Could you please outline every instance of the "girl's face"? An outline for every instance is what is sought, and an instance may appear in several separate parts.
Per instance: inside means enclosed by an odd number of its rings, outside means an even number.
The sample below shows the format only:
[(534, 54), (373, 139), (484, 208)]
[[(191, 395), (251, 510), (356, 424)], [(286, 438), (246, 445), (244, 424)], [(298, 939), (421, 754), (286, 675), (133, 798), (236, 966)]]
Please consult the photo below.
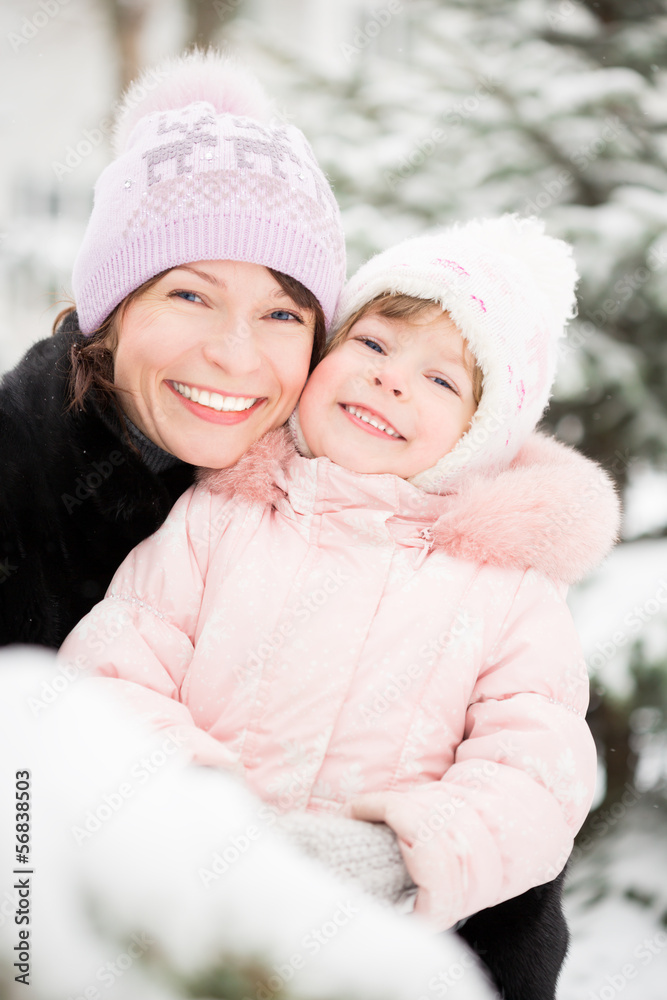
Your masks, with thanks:
[(262, 434), (283, 424), (293, 409), (308, 374), (314, 334), (314, 313), (296, 305), (265, 267), (253, 263), (226, 261), (204, 261), (176, 267), (129, 304), (122, 317), (114, 359), (114, 375), (122, 408), (132, 422), (158, 446), (190, 464), (223, 469), (237, 461)]
[(469, 426), (476, 408), (473, 392), (474, 362), (458, 329), (446, 313), (437, 306), (411, 321), (392, 319), (373, 313), (365, 314), (353, 325), (344, 341), (327, 355), (312, 373), (299, 402), (299, 417), (304, 437), (314, 457), (325, 456), (345, 468), (362, 473), (392, 473), (406, 479), (428, 469), (451, 450)]

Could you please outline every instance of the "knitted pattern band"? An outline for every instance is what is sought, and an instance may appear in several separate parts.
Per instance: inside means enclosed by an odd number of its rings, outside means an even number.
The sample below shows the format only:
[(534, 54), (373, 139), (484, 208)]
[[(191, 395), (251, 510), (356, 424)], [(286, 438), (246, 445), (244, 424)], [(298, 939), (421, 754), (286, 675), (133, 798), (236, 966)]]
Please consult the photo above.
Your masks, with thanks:
[(74, 266), (73, 285), (81, 331), (89, 335), (129, 293), (160, 272), (184, 263), (209, 260), (245, 261), (266, 266), (295, 278), (316, 296), (329, 323), (345, 277), (345, 248), (339, 209), (327, 180), (301, 130), (271, 118), (271, 108), (255, 78), (215, 52), (193, 52), (151, 72), (161, 82), (144, 97), (141, 79), (129, 90), (120, 111), (117, 157), (101, 174), (96, 185), (93, 211)]
[[(483, 373), (482, 397), (470, 427), (453, 449), (432, 468), (412, 477), (409, 482), (429, 492), (444, 492), (465, 471), (507, 467), (535, 427), (547, 405), (555, 374), (558, 343), (568, 321), (575, 313), (577, 275), (569, 244), (545, 235), (542, 221), (508, 215), (495, 219), (473, 221), (404, 241), (368, 260), (347, 283), (339, 302), (331, 335), (360, 309), (379, 296), (401, 294), (434, 301), (447, 311), (466, 341)], [(303, 452), (304, 442), (295, 411), (290, 424), (298, 445)]]

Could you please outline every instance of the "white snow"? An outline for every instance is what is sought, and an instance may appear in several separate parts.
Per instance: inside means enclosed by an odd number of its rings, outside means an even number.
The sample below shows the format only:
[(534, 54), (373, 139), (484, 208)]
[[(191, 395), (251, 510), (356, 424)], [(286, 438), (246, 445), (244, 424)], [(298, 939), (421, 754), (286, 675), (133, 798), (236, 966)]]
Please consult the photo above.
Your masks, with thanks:
[(590, 851), (582, 853), (569, 877), (565, 897), (572, 938), (571, 949), (562, 974), (559, 993), (563, 1000), (612, 1000), (619, 994), (626, 1000), (664, 1000), (667, 963), (667, 865), (665, 861), (665, 835), (667, 824), (664, 805), (646, 798), (625, 809), (620, 807), (605, 826), (601, 824)]
[[(278, 837), (259, 813), (260, 804), (236, 779), (216, 770), (190, 766), (170, 739), (143, 729), (120, 705), (103, 699), (87, 679), (55, 685), (54, 657), (44, 651), (16, 647), (0, 654), (0, 758), (3, 762), (0, 794), (5, 807), (14, 800), (15, 774), (29, 768), (31, 788), (31, 863), (16, 876), (11, 871), (15, 850), (14, 823), (1, 824), (0, 854), (4, 860), (0, 888), (0, 986), (4, 971), (7, 1000), (26, 995), (23, 984), (14, 982), (11, 972), (19, 927), (14, 922), (14, 878), (30, 880), (30, 996), (40, 1000), (80, 995), (93, 987), (110, 1000), (175, 1000), (189, 995), (187, 984), (221, 967), (251, 970), (255, 982), (273, 976), (295, 1000), (351, 996), (373, 1000), (411, 1000), (430, 993), (432, 982), (457, 981), (449, 994), (456, 1000), (490, 1000), (491, 994), (465, 945), (455, 935), (437, 935), (414, 915), (399, 915), (342, 882)], [(50, 706), (38, 709), (28, 700), (43, 690), (45, 681), (55, 693)], [(112, 973), (119, 955), (124, 956), (121, 975)]]

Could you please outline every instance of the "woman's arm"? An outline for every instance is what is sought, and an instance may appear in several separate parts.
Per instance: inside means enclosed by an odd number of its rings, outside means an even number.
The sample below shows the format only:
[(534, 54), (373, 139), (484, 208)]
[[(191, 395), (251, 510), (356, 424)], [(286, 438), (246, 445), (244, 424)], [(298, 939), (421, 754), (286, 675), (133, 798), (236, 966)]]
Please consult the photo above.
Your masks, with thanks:
[(595, 746), (584, 717), (588, 701), (588, 683), (585, 665), (569, 610), (551, 582), (530, 572), (525, 575), (495, 647), (479, 675), (467, 710), (465, 736), (457, 750), (455, 762), (439, 781), (426, 783), (406, 792), (371, 793), (347, 804), (345, 814), (354, 818), (384, 821), (397, 832), (407, 867), (419, 890), (415, 909), (444, 929), (469, 915), (553, 879), (563, 867), (592, 801), (596, 774)]

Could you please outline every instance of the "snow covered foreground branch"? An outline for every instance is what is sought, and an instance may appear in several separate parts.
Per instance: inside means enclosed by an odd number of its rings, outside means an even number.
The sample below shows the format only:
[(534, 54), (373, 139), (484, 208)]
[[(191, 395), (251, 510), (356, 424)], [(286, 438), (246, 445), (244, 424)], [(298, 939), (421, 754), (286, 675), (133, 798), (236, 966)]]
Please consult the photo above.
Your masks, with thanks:
[[(23, 984), (29, 981), (33, 1000), (137, 1000), (180, 1000), (193, 996), (234, 1000), (320, 1000), (429, 1000), (446, 995), (454, 1000), (488, 1000), (492, 995), (472, 955), (455, 935), (435, 935), (417, 920), (385, 908), (296, 851), (271, 829), (260, 804), (232, 775), (189, 765), (171, 736), (149, 734), (117, 704), (103, 704), (97, 691), (84, 680), (71, 684), (36, 713), (34, 700), (46, 686), (56, 693), (54, 657), (44, 651), (15, 648), (0, 655), (0, 808), (9, 821), (0, 827), (0, 993), (7, 999), (26, 995)], [(14, 809), (18, 772), (30, 771), (29, 851), (27, 861), (21, 860)]]

